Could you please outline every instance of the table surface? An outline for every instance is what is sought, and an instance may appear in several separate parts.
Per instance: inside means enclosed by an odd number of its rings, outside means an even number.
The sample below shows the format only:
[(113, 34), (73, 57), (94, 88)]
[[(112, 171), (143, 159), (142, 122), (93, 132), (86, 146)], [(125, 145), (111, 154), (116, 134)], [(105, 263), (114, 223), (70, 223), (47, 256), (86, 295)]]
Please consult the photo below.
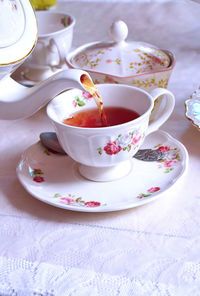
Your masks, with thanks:
[(168, 88), (174, 93), (176, 100), (174, 112), (161, 129), (167, 132), (184, 144), (189, 154), (189, 166), (185, 175), (171, 190), (155, 201), (143, 206), (123, 211), (106, 213), (84, 213), (67, 211), (40, 202), (27, 193), (18, 180), (16, 174), (16, 167), (23, 151), (39, 140), (39, 133), (53, 130), (44, 108), (29, 118), (16, 121), (0, 121), (0, 295), (78, 295), (138, 295), (182, 295), (199, 295), (200, 281), (200, 180), (200, 133), (185, 117), (184, 102), (200, 84), (200, 5), (194, 2), (182, 0), (161, 3), (156, 1), (131, 3), (66, 2), (59, 2), (56, 9), (71, 13), (77, 19), (74, 31), (73, 47), (97, 40), (109, 40), (108, 30), (113, 20), (120, 18), (126, 22), (129, 28), (128, 40), (144, 41), (172, 51), (176, 57), (176, 64)]

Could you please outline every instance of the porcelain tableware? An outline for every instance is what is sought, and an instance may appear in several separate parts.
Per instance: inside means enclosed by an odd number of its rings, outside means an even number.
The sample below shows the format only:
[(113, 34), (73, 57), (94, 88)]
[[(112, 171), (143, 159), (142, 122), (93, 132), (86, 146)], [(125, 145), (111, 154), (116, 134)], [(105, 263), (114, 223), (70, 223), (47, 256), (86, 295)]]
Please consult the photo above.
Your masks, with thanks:
[[(80, 80), (82, 74), (88, 75), (88, 73), (77, 69), (69, 70), (56, 70), (56, 73), (51, 75), (48, 79), (41, 81), (32, 87), (27, 87), (17, 82), (10, 76), (16, 68), (18, 68), (29, 56), (35, 47), (37, 39), (37, 24), (34, 12), (29, 1), (23, 0), (19, 1), (12, 0), (0, 1), (0, 27), (3, 28), (0, 33), (0, 119), (13, 120), (30, 116), (37, 111), (59, 93), (70, 88), (76, 87), (85, 90)], [(169, 55), (170, 64), (169, 67), (165, 68), (164, 72), (169, 70), (173, 61)], [(148, 83), (150, 83), (152, 88), (155, 88), (154, 79)], [(117, 47), (125, 42), (115, 42), (111, 44), (116, 44)], [(57, 46), (53, 46), (54, 50)]]
[(195, 90), (197, 91), (192, 92), (194, 93), (190, 96), (190, 98), (185, 101), (185, 115), (188, 120), (192, 122), (193, 125), (199, 130), (200, 130), (200, 89)]
[[(79, 164), (79, 172), (86, 178), (96, 181), (111, 181), (124, 176), (128, 174), (132, 168), (132, 158), (138, 150), (143, 142), (146, 135), (160, 127), (168, 118), (173, 111), (175, 98), (171, 92), (162, 88), (156, 89), (150, 94), (138, 88), (125, 85), (102, 84), (96, 86), (103, 99), (104, 106), (126, 107), (137, 112), (141, 115), (136, 119), (123, 124), (112, 126), (96, 128), (85, 128), (64, 124), (63, 120), (70, 116), (75, 112), (82, 110), (86, 110), (96, 107), (94, 99), (86, 93), (76, 89), (61, 93), (50, 102), (47, 107), (47, 113), (53, 124), (60, 144), (67, 154)], [(151, 119), (151, 112), (153, 108), (155, 99), (165, 94), (165, 104), (162, 109), (155, 107), (154, 112), (154, 117)]]
[(36, 47), (32, 53), (23, 65), (23, 77), (32, 81), (42, 81), (61, 69), (65, 66), (65, 59), (71, 47), (72, 43), (73, 36), (73, 32), (75, 21), (74, 17), (68, 14), (64, 13), (49, 11), (37, 11), (36, 15), (38, 26), (38, 41)]
[[(51, 151), (54, 153), (58, 153), (64, 155), (66, 154), (59, 142), (55, 132), (44, 132), (40, 134), (40, 140), (42, 145), (47, 148), (47, 150)], [(136, 152), (133, 157), (140, 160), (147, 161), (155, 161), (163, 159), (165, 155), (163, 152), (155, 149), (141, 149)]]
[[(11, 120), (27, 117), (37, 111), (48, 102), (57, 94), (64, 90), (74, 87), (77, 87), (84, 90), (84, 89), (80, 81), (81, 74), (89, 75), (83, 71), (75, 70), (66, 70), (58, 71), (48, 79), (43, 81), (32, 87), (25, 87), (10, 77), (12, 73), (27, 59), (34, 49), (37, 41), (37, 23), (34, 11), (29, 1), (25, 0), (6, 0), (4, 1), (0, 1), (0, 81), (0, 119)], [(52, 51), (57, 50), (56, 44), (59, 44), (61, 58), (58, 62), (58, 67), (63, 61), (63, 57), (66, 53), (67, 47), (69, 43), (65, 46), (60, 46), (60, 38), (63, 39), (61, 32), (69, 29), (65, 26), (68, 19), (65, 18), (67, 14), (63, 14), (63, 19), (58, 18), (56, 30), (62, 26), (62, 29), (57, 33), (53, 34), (55, 37), (52, 42)], [(74, 21), (70, 18), (72, 28)], [(55, 22), (53, 25), (55, 31)], [(51, 26), (51, 21), (48, 25)], [(54, 67), (57, 68), (57, 63)], [(70, 42), (70, 36), (68, 40)]]
[(13, 72), (18, 66), (22, 64), (27, 57), (33, 50), (37, 41), (37, 24), (34, 12), (32, 7), (29, 2), (30, 1), (24, 0), (17, 1), (15, 0), (8, 0), (6, 1), (0, 1), (0, 66), (0, 80), (8, 74)]
[(93, 42), (82, 46), (70, 52), (67, 57), (67, 63), (70, 68), (79, 68), (87, 71), (91, 76), (95, 83), (115, 83), (132, 85), (144, 89), (148, 92), (157, 87), (161, 87), (166, 88), (173, 69), (175, 64), (175, 56), (169, 51), (160, 49), (153, 45), (143, 42), (138, 42), (134, 41), (130, 42), (125, 41), (128, 34), (128, 26), (122, 21), (120, 20), (113, 23), (110, 29), (111, 36), (113, 41), (107, 42)]
[(32, 196), (41, 201), (50, 205), (67, 210), (86, 212), (103, 212), (123, 210), (140, 206), (153, 201), (159, 198), (169, 198), (171, 194), (165, 194), (170, 190), (176, 188), (177, 182), (180, 182), (186, 171), (188, 163), (188, 155), (187, 151), (183, 145), (164, 131), (158, 130), (148, 135), (142, 145), (142, 149), (156, 149), (164, 152), (165, 156), (163, 160), (149, 163), (133, 159), (133, 163), (134, 169), (126, 177), (110, 182), (94, 182), (81, 177), (77, 169), (77, 164), (70, 157), (65, 155), (55, 154), (48, 150), (39, 142), (36, 143), (24, 151), (17, 167), (17, 175), (22, 185)]

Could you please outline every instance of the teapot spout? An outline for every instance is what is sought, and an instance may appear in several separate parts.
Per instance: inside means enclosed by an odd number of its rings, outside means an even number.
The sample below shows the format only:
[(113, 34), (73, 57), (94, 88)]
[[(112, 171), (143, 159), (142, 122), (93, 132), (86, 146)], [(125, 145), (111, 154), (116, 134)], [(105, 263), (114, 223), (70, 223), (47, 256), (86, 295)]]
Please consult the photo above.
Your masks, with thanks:
[(75, 69), (69, 69), (58, 72), (46, 80), (37, 84), (32, 87), (26, 87), (18, 83), (10, 77), (6, 77), (0, 81), (0, 119), (13, 120), (25, 118), (30, 116), (39, 110), (57, 95), (61, 92), (73, 88), (77, 88), (86, 91), (86, 90), (81, 82), (81, 75), (87, 75), (91, 79), (88, 73), (84, 71)]

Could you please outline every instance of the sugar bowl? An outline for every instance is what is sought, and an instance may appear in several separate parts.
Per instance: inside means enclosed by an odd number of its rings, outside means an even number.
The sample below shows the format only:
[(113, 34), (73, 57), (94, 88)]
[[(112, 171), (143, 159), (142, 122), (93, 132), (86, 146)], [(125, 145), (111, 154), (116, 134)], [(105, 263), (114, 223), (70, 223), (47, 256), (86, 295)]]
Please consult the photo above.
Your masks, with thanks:
[(119, 20), (112, 24), (110, 30), (110, 34), (113, 40), (108, 42), (95, 42), (83, 45), (71, 52), (67, 57), (67, 63), (69, 67), (82, 69), (88, 72), (91, 76), (95, 84), (104, 83), (126, 84), (141, 88), (149, 92), (157, 87), (167, 88), (168, 82), (175, 64), (175, 58), (172, 52), (160, 49), (148, 43), (132, 41), (127, 43), (125, 40), (128, 35), (128, 27), (123, 21)]

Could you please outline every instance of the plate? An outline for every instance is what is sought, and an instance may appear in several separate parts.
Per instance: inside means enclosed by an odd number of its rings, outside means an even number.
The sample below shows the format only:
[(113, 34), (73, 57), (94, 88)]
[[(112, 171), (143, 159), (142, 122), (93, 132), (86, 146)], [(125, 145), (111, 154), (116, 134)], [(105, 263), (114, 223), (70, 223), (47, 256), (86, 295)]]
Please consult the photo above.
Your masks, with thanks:
[(200, 130), (200, 89), (195, 90), (188, 100), (185, 101), (185, 114), (187, 119), (192, 122), (192, 124)]
[(129, 175), (115, 181), (109, 182), (97, 182), (86, 180), (79, 174), (76, 162), (66, 155), (55, 154), (48, 150), (39, 142), (36, 143), (27, 149), (22, 155), (16, 170), (18, 178), (25, 189), (34, 197), (50, 205), (68, 210), (87, 212), (102, 212), (122, 210), (139, 206), (155, 200), (175, 184), (183, 175), (186, 170), (188, 161), (188, 154), (186, 148), (178, 141), (165, 132), (160, 130), (147, 136), (141, 148), (150, 148), (157, 149), (165, 153), (165, 157), (161, 161), (151, 162), (145, 162), (133, 158), (133, 168)]

